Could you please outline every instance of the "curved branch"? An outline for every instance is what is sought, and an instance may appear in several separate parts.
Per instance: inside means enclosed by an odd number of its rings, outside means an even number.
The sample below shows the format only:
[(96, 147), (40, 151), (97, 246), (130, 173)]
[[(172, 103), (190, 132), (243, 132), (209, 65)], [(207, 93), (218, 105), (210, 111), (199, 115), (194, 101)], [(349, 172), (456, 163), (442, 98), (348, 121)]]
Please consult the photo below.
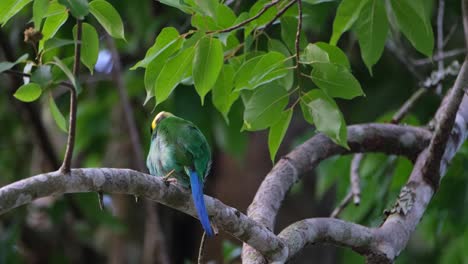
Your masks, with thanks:
[[(134, 195), (156, 201), (193, 216), (197, 215), (194, 207), (190, 192), (176, 185), (166, 185), (162, 178), (153, 176), (129, 169), (95, 168), (91, 169), (72, 169), (69, 174), (58, 171), (41, 174), (4, 186), (0, 190), (0, 215), (14, 208), (28, 203), (37, 198), (53, 195), (58, 195), (66, 193), (93, 192), (102, 191), (110, 193), (122, 193)], [(282, 241), (277, 238), (270, 230), (254, 221), (234, 208), (228, 206), (216, 199), (205, 196), (208, 213), (217, 226), (226, 232), (257, 249), (269, 259), (280, 261), (284, 260), (287, 255), (287, 249)]]
[[(431, 134), (428, 130), (414, 127), (389, 124), (364, 124), (362, 125), (354, 125), (348, 127), (348, 143), (350, 151), (336, 144), (323, 134), (318, 134), (301, 145), (278, 162), (266, 177), (260, 186), (251, 204), (248, 209), (248, 216), (254, 220), (262, 224), (269, 229), (273, 230), (277, 213), (287, 192), (293, 184), (299, 180), (302, 175), (312, 170), (321, 161), (332, 156), (361, 152), (381, 152), (389, 154), (403, 155), (414, 161), (417, 156), (428, 144), (430, 140)], [(252, 263), (263, 262), (263, 257), (248, 246), (244, 245), (243, 250), (242, 257), (244, 261), (248, 259), (252, 261)]]

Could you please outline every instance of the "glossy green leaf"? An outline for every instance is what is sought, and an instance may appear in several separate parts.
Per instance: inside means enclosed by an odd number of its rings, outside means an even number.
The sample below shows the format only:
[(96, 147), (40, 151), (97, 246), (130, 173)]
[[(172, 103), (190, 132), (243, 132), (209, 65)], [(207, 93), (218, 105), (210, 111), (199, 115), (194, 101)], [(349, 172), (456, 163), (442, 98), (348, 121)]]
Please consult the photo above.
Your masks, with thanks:
[(67, 7), (75, 18), (82, 19), (89, 13), (88, 1), (86, 0), (58, 0), (59, 3)]
[(180, 83), (184, 77), (184, 76), (192, 61), (194, 54), (194, 47), (192, 47), (182, 51), (178, 54), (171, 58), (166, 62), (159, 75), (156, 81), (155, 85), (155, 89), (156, 103), (159, 104), (166, 100), (178, 83)]
[(199, 13), (195, 13), (192, 17), (191, 22), (192, 26), (202, 31), (213, 31), (217, 30), (222, 29), (221, 27), (217, 25), (213, 17), (203, 15)]
[[(297, 30), (298, 22), (296, 17), (286, 16), (280, 18), (281, 26), (281, 37), (284, 42), (292, 54), (296, 53), (295, 41), (296, 43), (296, 34)], [(306, 39), (303, 34), (300, 35), (304, 36), (300, 38), (299, 46), (301, 50), (302, 49), (307, 45), (307, 43)]]
[(34, 28), (35, 26), (36, 30), (40, 30), (41, 28), (41, 23), (43, 18), (46, 14), (49, 4), (49, 0), (35, 0), (33, 3), (33, 16)]
[[(81, 54), (80, 59), (83, 64), (90, 70), (91, 74), (93, 74), (94, 67), (97, 61), (99, 53), (99, 38), (97, 33), (94, 27), (87, 23), (83, 23), (82, 26)], [(76, 39), (77, 29), (76, 24), (73, 30), (73, 34), (75, 41)]]
[(347, 99), (351, 99), (357, 96), (364, 95), (364, 94), (359, 83), (351, 73), (343, 66), (338, 64), (319, 62), (321, 63), (314, 63), (312, 72), (311, 77), (314, 83), (331, 97)]
[(372, 66), (376, 64), (383, 52), (388, 30), (388, 23), (383, 1), (377, 0), (369, 0), (369, 2), (362, 8), (361, 13), (357, 22), (357, 34), (362, 57), (370, 73), (372, 74)]
[(318, 62), (330, 62), (330, 60), (327, 52), (316, 45), (311, 43), (306, 47), (301, 55), (300, 60), (300, 62), (306, 64), (310, 64)]
[(227, 28), (235, 24), (237, 18), (233, 10), (228, 6), (223, 4), (219, 4), (216, 9), (216, 16), (215, 20), (217, 25), (221, 28)]
[(341, 112), (333, 99), (328, 96), (322, 91), (318, 89), (313, 89), (301, 97), (301, 99), (307, 106), (313, 119), (315, 125), (318, 131), (322, 132), (332, 139), (336, 143), (346, 148), (350, 148), (347, 145), (347, 127)]
[(313, 117), (312, 117), (310, 109), (308, 105), (308, 101), (302, 100), (300, 100), (300, 106), (303, 117), (306, 121), (307, 122), (312, 125), (314, 124)]
[(65, 7), (61, 5), (56, 2), (53, 2), (49, 5), (47, 13), (50, 14), (45, 20), (42, 30), (43, 37), (39, 43), (39, 51), (42, 50), (46, 41), (54, 37), (57, 32), (60, 28), (66, 21), (68, 18), (68, 12)]
[(0, 73), (5, 72), (3, 71), (9, 70), (15, 66), (15, 65), (26, 61), (29, 55), (28, 54), (24, 54), (14, 62), (10, 62), (4, 61), (5, 62), (0, 62)]
[(228, 115), (231, 107), (233, 103), (237, 100), (239, 96), (239, 92), (233, 91), (234, 85), (234, 68), (230, 65), (224, 65), (222, 70), (213, 88), (212, 93), (212, 100), (213, 104), (216, 108), (223, 116), (226, 122), (229, 123)]
[(265, 129), (276, 123), (284, 108), (288, 102), (289, 96), (286, 90), (282, 87), (276, 84), (267, 84), (269, 85), (264, 85), (255, 90), (255, 91), (245, 104), (244, 119), (244, 124), (243, 129), (253, 131)]
[(211, 90), (215, 83), (222, 68), (224, 59), (223, 54), (223, 50), (222, 43), (217, 39), (211, 37), (207, 37), (200, 40), (196, 49), (192, 67), (193, 71), (192, 73), (196, 91), (200, 96), (202, 104), (203, 106), (205, 95)]
[(48, 40), (44, 43), (44, 49), (43, 53), (45, 53), (54, 49), (68, 45), (71, 45), (75, 43), (75, 41), (70, 39), (61, 39), (56, 37)]
[(50, 94), (49, 96), (49, 107), (53, 118), (55, 122), (60, 129), (65, 132), (68, 132), (67, 123), (67, 122), (57, 106), (52, 96)]
[(216, 10), (219, 5), (221, 5), (218, 0), (193, 0), (194, 4), (194, 6), (200, 10), (203, 14), (211, 17), (216, 18)]
[(64, 73), (75, 89), (76, 90), (78, 91), (79, 89), (78, 83), (77, 83), (75, 78), (71, 71), (69, 69), (59, 58), (55, 57), (54, 56), (54, 61), (50, 63), (53, 64), (60, 68), (63, 73)]
[[(434, 45), (434, 37), (432, 27), (428, 26), (430, 22), (425, 14), (419, 10), (415, 9), (416, 5), (404, 0), (391, 0), (390, 2), (398, 25), (400, 29), (406, 37), (416, 49), (428, 57), (432, 56)], [(416, 1), (421, 1), (419, 0), (413, 0)]]
[(33, 0), (1, 0), (0, 3), (0, 25), (5, 25), (8, 21), (11, 18), (25, 7), (28, 3), (32, 1)]
[(246, 89), (249, 90), (253, 90), (261, 85), (266, 84), (283, 77), (287, 74), (287, 70), (285, 64), (286, 57), (282, 54), (278, 52), (268, 52), (267, 54), (261, 55), (253, 58), (245, 62), (239, 69), (236, 74), (235, 81), (235, 90), (238, 91)]
[(338, 7), (335, 18), (333, 24), (333, 32), (330, 41), (330, 45), (336, 45), (339, 39), (343, 33), (350, 29), (355, 22), (358, 18), (362, 7), (370, 0), (343, 0)]
[(129, 69), (133, 70), (139, 67), (145, 68), (151, 62), (156, 59), (160, 60), (160, 63), (178, 50), (179, 50), (183, 43), (183, 38), (179, 36), (178, 32), (175, 28), (171, 27), (163, 28), (160, 33), (157, 37), (153, 46), (147, 51), (144, 59), (138, 62), (132, 67)]
[(276, 154), (289, 126), (293, 113), (293, 108), (290, 108), (282, 113), (279, 117), (277, 122), (269, 128), (268, 143), (271, 161), (274, 163)]
[(331, 63), (339, 64), (345, 66), (348, 70), (352, 70), (348, 59), (346, 55), (340, 48), (330, 44), (323, 42), (318, 42), (313, 44), (317, 45), (316, 46), (323, 50), (327, 52), (329, 59)]
[(38, 99), (42, 93), (42, 89), (41, 88), (38, 84), (34, 83), (29, 83), (21, 86), (17, 89), (13, 96), (19, 100), (25, 102), (32, 102)]
[[(294, 67), (293, 60), (291, 59), (286, 59), (285, 62), (285, 67), (289, 69), (286, 70), (286, 75), (282, 78), (278, 79), (277, 82), (281, 85), (287, 90), (289, 91), (292, 87), (294, 83), (294, 72), (293, 65)], [(281, 53), (287, 58), (288, 58), (292, 55), (291, 54), (288, 49), (281, 41), (271, 38), (268, 42), (268, 50), (271, 51), (275, 51)]]
[(183, 1), (177, 0), (160, 0), (158, 1), (166, 5), (174, 7), (186, 13), (192, 13), (193, 11), (192, 7), (191, 7)]
[(158, 60), (153, 60), (152, 62), (147, 65), (144, 76), (144, 83), (147, 94), (146, 93), (146, 98), (143, 104), (146, 105), (146, 104), (150, 99), (154, 97), (154, 87), (157, 79), (165, 63)]
[(93, 0), (89, 5), (89, 10), (104, 28), (108, 33), (110, 35), (115, 38), (125, 39), (123, 23), (119, 14), (113, 6), (109, 3), (103, 0)]

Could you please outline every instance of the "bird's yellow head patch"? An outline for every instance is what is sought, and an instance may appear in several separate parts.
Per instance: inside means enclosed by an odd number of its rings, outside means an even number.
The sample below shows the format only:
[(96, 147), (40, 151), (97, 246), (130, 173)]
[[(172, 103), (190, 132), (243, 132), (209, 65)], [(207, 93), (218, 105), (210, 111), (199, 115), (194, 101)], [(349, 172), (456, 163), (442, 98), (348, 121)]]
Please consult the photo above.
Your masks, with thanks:
[(151, 124), (151, 132), (153, 132), (156, 128), (158, 123), (165, 118), (169, 117), (174, 115), (168, 112), (163, 111), (161, 112), (160, 112), (156, 115)]

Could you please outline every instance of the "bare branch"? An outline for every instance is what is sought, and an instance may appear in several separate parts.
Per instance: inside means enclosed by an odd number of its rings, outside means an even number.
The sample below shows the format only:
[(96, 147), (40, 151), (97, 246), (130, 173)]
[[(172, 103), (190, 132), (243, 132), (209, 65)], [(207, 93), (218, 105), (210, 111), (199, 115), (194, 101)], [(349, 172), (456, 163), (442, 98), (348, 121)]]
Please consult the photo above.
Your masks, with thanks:
[(351, 191), (353, 198), (354, 204), (359, 206), (360, 202), (360, 177), (359, 173), (360, 165), (364, 155), (361, 153), (357, 153), (359, 154), (355, 154), (351, 163), (350, 179), (351, 187)]
[(414, 60), (412, 62), (413, 65), (419, 66), (427, 64), (432, 64), (434, 60), (435, 61), (443, 60), (458, 56), (466, 53), (466, 49), (462, 48), (464, 49), (456, 49), (444, 52), (443, 56), (440, 56), (437, 54), (431, 58), (422, 59)]
[[(193, 203), (190, 192), (177, 185), (166, 185), (162, 178), (127, 169), (98, 168), (93, 169), (73, 169), (67, 174), (59, 171), (36, 175), (0, 188), (0, 213), (4, 213), (12, 209), (30, 202), (35, 199), (42, 197), (67, 193), (95, 192), (100, 191), (111, 193), (123, 193), (142, 197), (159, 202), (195, 217), (197, 216)], [(272, 232), (262, 225), (254, 221), (234, 208), (228, 206), (216, 199), (205, 196), (205, 200), (209, 216), (222, 230), (262, 252), (267, 258), (273, 261), (284, 261), (287, 256), (287, 249), (282, 241), (277, 238)]]
[(338, 218), (338, 217), (341, 213), (351, 201), (353, 196), (351, 190), (350, 190), (340, 203), (333, 211), (330, 216), (330, 218)]
[(277, 4), (281, 1), (277, 0), (274, 0), (269, 3), (264, 5), (264, 6), (256, 15), (237, 24), (228, 28), (220, 30), (212, 31), (208, 31), (207, 34), (218, 33), (224, 33), (239, 29), (240, 28), (251, 22), (255, 20), (265, 13), (268, 9)]
[[(444, 45), (443, 24), (444, 15), (445, 1), (443, 0), (439, 0), (438, 12), (437, 21), (437, 55), (442, 58), (444, 53), (443, 49)], [(441, 72), (444, 70), (444, 61), (442, 60), (438, 60), (438, 71)], [(438, 84), (436, 89), (436, 93), (440, 95), (441, 93), (442, 95), (442, 84)]]
[(391, 123), (396, 124), (400, 123), (403, 118), (405, 117), (410, 110), (416, 103), (426, 92), (429, 89), (425, 88), (419, 88), (400, 108), (394, 115), (392, 118)]

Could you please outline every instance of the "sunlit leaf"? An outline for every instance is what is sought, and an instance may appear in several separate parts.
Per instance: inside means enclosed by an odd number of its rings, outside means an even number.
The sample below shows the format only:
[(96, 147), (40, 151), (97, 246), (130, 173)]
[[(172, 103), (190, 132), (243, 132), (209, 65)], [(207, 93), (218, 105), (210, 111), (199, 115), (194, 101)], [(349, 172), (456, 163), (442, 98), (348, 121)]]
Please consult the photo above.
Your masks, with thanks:
[(49, 5), (47, 13), (50, 14), (45, 20), (42, 30), (43, 37), (39, 43), (39, 50), (42, 50), (46, 41), (54, 37), (57, 32), (60, 28), (66, 21), (68, 18), (68, 12), (65, 7), (61, 5), (56, 2), (53, 2)]
[(1, 0), (0, 3), (0, 25), (5, 25), (8, 21), (11, 18), (25, 7), (28, 3), (32, 1), (33, 0)]
[[(277, 82), (281, 84), (286, 90), (290, 90), (292, 88), (294, 81), (294, 72), (292, 67), (294, 66), (293, 61), (292, 59), (286, 59), (285, 61), (285, 65), (287, 69), (286, 71), (286, 75), (282, 78), (278, 79)], [(274, 51), (282, 53), (286, 58), (290, 58), (291, 54), (288, 49), (281, 41), (271, 38), (268, 42), (268, 50), (270, 51)]]
[(163, 28), (160, 33), (157, 37), (153, 46), (147, 51), (144, 59), (138, 62), (132, 67), (129, 69), (133, 70), (139, 67), (145, 68), (149, 63), (157, 58), (159, 59), (161, 63), (168, 57), (177, 51), (182, 46), (183, 42), (183, 38), (179, 36), (178, 32), (175, 28), (171, 27)]
[(200, 40), (196, 48), (192, 68), (192, 73), (196, 91), (197, 91), (200, 96), (203, 105), (205, 95), (211, 90), (215, 83), (221, 70), (224, 61), (222, 43), (217, 39), (209, 37)]
[(60, 129), (65, 132), (68, 132), (67, 123), (67, 122), (57, 106), (52, 95), (49, 95), (49, 107), (53, 118), (55, 122)]
[(29, 83), (19, 87), (14, 94), (14, 97), (21, 101), (26, 102), (32, 102), (38, 99), (42, 93), (42, 89), (41, 88), (38, 84), (34, 83)]
[[(288, 48), (292, 54), (296, 53), (295, 41), (296, 43), (296, 35), (298, 22), (296, 17), (286, 16), (280, 18), (281, 26), (281, 37)], [(299, 44), (299, 48), (302, 49), (307, 45), (307, 42), (305, 37), (301, 37), (300, 40)]]
[(60, 68), (63, 73), (64, 73), (75, 89), (75, 90), (79, 91), (79, 86), (74, 76), (70, 70), (59, 58), (55, 57), (53, 62), (50, 62)]
[[(98, 35), (94, 27), (87, 23), (83, 23), (82, 26), (81, 54), (80, 58), (82, 63), (90, 70), (91, 74), (93, 73), (94, 67), (97, 61), (99, 53), (99, 40)], [(76, 41), (77, 26), (73, 27), (73, 36)]]
[(33, 3), (33, 16), (34, 28), (35, 26), (36, 30), (40, 30), (41, 28), (41, 24), (42, 20), (46, 13), (49, 5), (49, 0), (35, 0)]
[(271, 161), (274, 163), (276, 154), (289, 126), (293, 113), (293, 108), (290, 108), (282, 113), (278, 118), (278, 121), (273, 125), (269, 128), (268, 143)]
[(89, 10), (104, 28), (108, 33), (110, 35), (115, 38), (125, 39), (123, 23), (119, 14), (113, 6), (109, 3), (103, 0), (93, 0), (89, 5)]

